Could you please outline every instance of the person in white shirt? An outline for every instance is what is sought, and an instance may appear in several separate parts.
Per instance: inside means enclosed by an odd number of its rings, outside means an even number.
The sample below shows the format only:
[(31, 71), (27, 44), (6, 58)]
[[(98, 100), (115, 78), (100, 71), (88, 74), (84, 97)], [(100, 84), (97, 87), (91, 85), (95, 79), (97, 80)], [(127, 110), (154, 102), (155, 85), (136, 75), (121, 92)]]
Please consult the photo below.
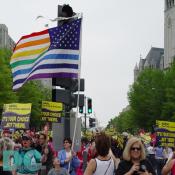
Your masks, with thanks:
[(173, 151), (172, 150), (170, 147), (166, 146), (165, 146), (163, 150), (163, 155), (166, 162), (170, 156), (171, 156)]
[(85, 171), (84, 175), (113, 175), (114, 173), (114, 161), (112, 157), (109, 153), (110, 148), (111, 146), (110, 139), (105, 133), (101, 133), (96, 137), (95, 142), (95, 146), (97, 153), (98, 156), (94, 159), (91, 159)]

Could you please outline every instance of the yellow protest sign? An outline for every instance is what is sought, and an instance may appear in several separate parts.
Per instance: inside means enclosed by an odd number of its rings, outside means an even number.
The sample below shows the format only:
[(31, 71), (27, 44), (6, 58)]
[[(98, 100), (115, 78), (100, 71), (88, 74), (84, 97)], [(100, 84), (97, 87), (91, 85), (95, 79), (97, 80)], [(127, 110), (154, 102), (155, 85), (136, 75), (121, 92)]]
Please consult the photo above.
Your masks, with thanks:
[(165, 146), (174, 147), (175, 141), (175, 122), (163, 121), (156, 120), (156, 127), (157, 125), (156, 132), (156, 140), (158, 144), (159, 142), (161, 146)]
[(156, 124), (158, 128), (161, 128), (166, 129), (170, 131), (175, 131), (175, 122), (164, 121), (156, 120)]
[(54, 111), (58, 111), (56, 112), (61, 111), (63, 110), (63, 103), (57, 102), (56, 102), (42, 101), (42, 108), (49, 109), (47, 110)]
[(61, 114), (62, 109), (63, 111), (63, 103), (57, 102), (42, 101), (42, 112), (41, 119), (42, 121), (53, 122), (55, 123), (60, 122)]
[(23, 129), (27, 129), (29, 128), (29, 124), (31, 111), (31, 103), (24, 103), (26, 104), (18, 103), (13, 103), (9, 104), (4, 104), (2, 116), (2, 120), (1, 125), (3, 128), (10, 128)]

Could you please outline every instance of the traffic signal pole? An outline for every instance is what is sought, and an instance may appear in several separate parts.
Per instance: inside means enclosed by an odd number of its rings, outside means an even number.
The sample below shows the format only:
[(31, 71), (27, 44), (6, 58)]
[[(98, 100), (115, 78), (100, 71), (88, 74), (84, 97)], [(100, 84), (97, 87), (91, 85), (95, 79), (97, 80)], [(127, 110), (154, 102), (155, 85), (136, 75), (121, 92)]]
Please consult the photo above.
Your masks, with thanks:
[(86, 120), (86, 95), (84, 98), (85, 101), (84, 102), (85, 106), (84, 104), (85, 108), (85, 112), (84, 114), (85, 122), (85, 127), (84, 134), (86, 134), (87, 127)]
[(93, 113), (92, 112), (92, 99), (88, 97), (84, 96), (84, 104), (85, 108), (84, 117), (85, 121), (84, 134), (86, 134), (87, 128), (87, 114)]

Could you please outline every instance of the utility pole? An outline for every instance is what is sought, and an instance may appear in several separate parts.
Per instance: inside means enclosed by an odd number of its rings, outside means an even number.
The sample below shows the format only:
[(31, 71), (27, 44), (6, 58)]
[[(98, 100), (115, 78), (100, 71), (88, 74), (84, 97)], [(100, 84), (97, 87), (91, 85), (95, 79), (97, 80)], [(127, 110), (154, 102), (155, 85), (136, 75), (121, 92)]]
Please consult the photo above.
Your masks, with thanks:
[[(70, 128), (71, 128), (70, 120), (70, 116), (72, 109), (73, 108), (77, 106), (77, 104), (78, 94), (75, 94), (75, 92), (80, 91), (84, 91), (84, 79), (80, 79), (80, 82), (78, 79), (76, 75), (69, 75), (68, 77), (63, 73), (62, 77), (58, 78), (53, 78), (52, 81), (52, 101), (56, 101), (61, 102), (64, 104), (64, 116), (62, 119), (62, 123), (64, 126), (64, 137), (69, 137), (71, 136), (71, 132)], [(63, 28), (72, 24), (76, 21), (76, 17), (73, 16), (77, 13), (74, 13), (72, 7), (69, 7), (71, 6), (64, 4), (66, 5), (60, 6), (62, 5), (58, 5), (58, 17), (63, 17), (63, 18), (60, 22), (59, 20), (57, 25), (61, 28), (60, 26), (64, 27)], [(80, 28), (80, 24), (78, 28), (79, 32), (74, 32), (78, 29), (73, 30), (71, 26), (67, 32), (71, 33), (70, 34), (66, 40), (70, 38), (70, 40), (74, 40), (75, 37), (72, 36), (78, 35), (76, 37), (80, 39)], [(62, 48), (62, 45), (57, 47), (63, 49), (68, 50), (75, 50), (80, 49), (79, 47), (80, 41), (79, 43), (79, 39), (76, 45), (69, 44), (71, 45), (66, 45)], [(78, 106), (84, 106), (84, 94), (79, 94), (79, 102)], [(57, 89), (56, 86), (59, 86), (63, 89)], [(63, 37), (64, 38), (65, 37), (65, 33), (63, 32), (62, 31)], [(77, 54), (76, 57), (77, 55), (79, 59), (79, 57)]]
[(84, 100), (85, 111), (84, 115), (85, 121), (85, 127), (84, 134), (86, 134), (87, 127), (86, 120), (86, 97), (85, 95)]
[[(70, 137), (70, 113), (72, 106), (71, 106), (71, 102), (70, 103), (70, 104), (64, 104), (65, 115), (64, 116), (64, 136), (66, 137)], [(56, 16), (61, 17), (71, 17), (73, 15), (73, 11), (71, 7), (68, 4), (67, 7), (68, 5), (68, 10), (72, 12), (71, 16), (67, 11), (63, 13), (62, 8), (63, 10), (63, 6), (59, 5), (58, 6), (58, 15)], [(53, 87), (55, 87), (56, 89), (57, 84), (58, 83), (56, 83), (58, 79), (57, 78), (53, 78), (52, 81), (52, 101), (57, 101), (56, 97), (58, 93), (57, 89), (54, 90)], [(63, 25), (62, 24), (67, 22), (68, 20), (66, 21), (58, 21), (57, 26)], [(69, 101), (71, 101), (71, 94), (72, 93), (70, 89), (70, 96), (67, 98), (69, 98)], [(66, 81), (65, 78), (62, 78), (61, 81)], [(67, 92), (68, 91), (63, 90), (63, 91)], [(69, 91), (67, 94), (67, 97), (68, 95)], [(71, 81), (70, 79), (69, 81)]]

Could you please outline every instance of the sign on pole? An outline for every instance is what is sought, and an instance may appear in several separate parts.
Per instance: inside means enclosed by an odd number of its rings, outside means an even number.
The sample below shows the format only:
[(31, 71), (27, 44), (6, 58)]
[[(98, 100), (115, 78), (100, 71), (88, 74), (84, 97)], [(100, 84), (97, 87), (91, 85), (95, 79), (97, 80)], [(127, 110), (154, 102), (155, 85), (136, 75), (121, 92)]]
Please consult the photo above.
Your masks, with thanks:
[(51, 122), (57, 123), (61, 121), (61, 113), (63, 109), (63, 103), (57, 102), (42, 101), (42, 112), (41, 119), (42, 121)]

